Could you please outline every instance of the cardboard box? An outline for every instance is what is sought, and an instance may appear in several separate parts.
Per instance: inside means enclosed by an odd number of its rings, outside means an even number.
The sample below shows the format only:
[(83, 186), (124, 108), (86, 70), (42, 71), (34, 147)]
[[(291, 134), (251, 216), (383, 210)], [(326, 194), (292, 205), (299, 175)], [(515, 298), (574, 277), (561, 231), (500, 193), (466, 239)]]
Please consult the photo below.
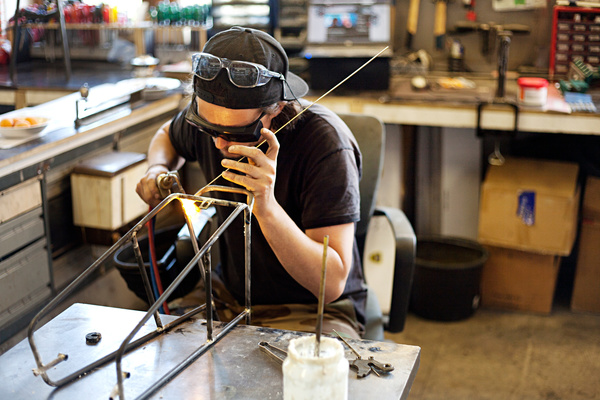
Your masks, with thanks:
[(74, 225), (91, 228), (114, 230), (123, 226), (148, 212), (148, 206), (140, 199), (135, 190), (136, 184), (144, 175), (147, 168), (146, 156), (140, 153), (120, 152), (113, 152), (100, 155), (86, 160), (78, 164), (71, 175), (71, 183)]
[(578, 164), (565, 162), (510, 158), (501, 166), (490, 166), (481, 189), (478, 240), (483, 244), (553, 255), (566, 255), (570, 254), (577, 231), (577, 220), (580, 190), (577, 184)]
[(560, 257), (555, 255), (547, 255), (512, 249), (490, 246), (486, 246), (489, 252), (489, 257), (482, 270), (481, 291), (481, 298), (482, 306), (503, 309), (528, 311), (542, 313), (551, 313), (560, 261)]
[(575, 311), (592, 312), (600, 312), (600, 178), (592, 177), (588, 177), (586, 184), (582, 213), (583, 218), (581, 223), (579, 245), (573, 291), (571, 301), (571, 309)]

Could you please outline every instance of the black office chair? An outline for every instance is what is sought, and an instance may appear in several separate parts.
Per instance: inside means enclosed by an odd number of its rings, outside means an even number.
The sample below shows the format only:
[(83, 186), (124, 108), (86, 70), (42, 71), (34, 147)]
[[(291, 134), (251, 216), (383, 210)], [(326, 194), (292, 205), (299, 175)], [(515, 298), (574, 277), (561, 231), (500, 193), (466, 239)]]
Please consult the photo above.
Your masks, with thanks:
[[(384, 329), (393, 332), (403, 331), (409, 303), (410, 294), (415, 266), (416, 248), (416, 237), (412, 227), (405, 215), (400, 209), (388, 207), (376, 207), (376, 196), (382, 172), (385, 149), (385, 126), (382, 121), (372, 116), (356, 114), (337, 114), (348, 126), (353, 133), (357, 141), (363, 157), (363, 175), (360, 183), (361, 201), (361, 218), (357, 225), (355, 234), (362, 259), (364, 260), (365, 243), (370, 221), (374, 215), (386, 217), (390, 224), (395, 237), (395, 259), (393, 271), (386, 271), (392, 283), (391, 303), (389, 315), (383, 316), (377, 296), (373, 289), (369, 288), (367, 296), (366, 325), (365, 339), (384, 341)], [(367, 269), (365, 271), (367, 286), (369, 283), (369, 275), (376, 272)]]

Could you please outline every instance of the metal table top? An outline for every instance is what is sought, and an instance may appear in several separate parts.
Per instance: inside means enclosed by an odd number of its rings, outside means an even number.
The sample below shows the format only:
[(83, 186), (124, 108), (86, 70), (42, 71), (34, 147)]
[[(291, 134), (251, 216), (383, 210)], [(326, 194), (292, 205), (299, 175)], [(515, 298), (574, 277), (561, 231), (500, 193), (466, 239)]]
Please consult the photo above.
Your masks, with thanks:
[[(281, 365), (259, 350), (258, 342), (265, 341), (285, 349), (291, 339), (308, 334), (297, 332), (242, 325), (238, 325), (213, 347), (153, 395), (152, 399), (283, 399), (283, 383)], [(144, 314), (139, 311), (82, 304), (74, 304), (34, 333), (35, 339), (43, 361), (48, 362), (61, 353), (68, 354), (68, 359), (47, 371), (50, 378), (57, 380), (116, 350)], [(40, 377), (33, 376), (32, 370), (37, 366), (26, 338), (0, 357), (0, 399), (63, 399), (108, 400), (117, 382), (114, 361), (59, 389), (48, 386)], [(134, 399), (173, 367), (191, 354), (206, 341), (206, 328), (204, 319), (193, 319), (182, 324), (177, 328), (154, 339), (126, 355), (123, 360), (123, 370), (132, 374), (124, 383), (126, 399)], [(376, 360), (391, 364), (396, 368), (390, 374), (379, 377), (373, 374), (358, 380), (355, 372), (349, 369), (349, 399), (406, 399), (419, 367), (420, 347), (364, 340), (349, 340), (364, 359), (374, 355)], [(102, 338), (97, 345), (87, 345), (85, 335), (91, 332), (101, 332)], [(149, 320), (137, 336), (156, 330), (154, 320)], [(350, 360), (356, 358), (346, 346), (346, 357)], [(176, 317), (164, 316), (162, 321), (169, 322)], [(220, 331), (218, 322), (214, 331)]]

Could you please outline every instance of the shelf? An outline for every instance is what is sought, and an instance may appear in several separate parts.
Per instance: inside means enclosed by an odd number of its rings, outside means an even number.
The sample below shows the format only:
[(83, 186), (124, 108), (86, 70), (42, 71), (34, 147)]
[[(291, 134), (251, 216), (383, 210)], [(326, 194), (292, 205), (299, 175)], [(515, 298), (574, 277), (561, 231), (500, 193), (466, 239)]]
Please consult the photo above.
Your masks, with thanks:
[[(209, 27), (202, 25), (160, 25), (151, 23), (137, 24), (107, 24), (85, 23), (66, 23), (64, 27), (68, 30), (184, 30), (188, 29), (192, 31), (203, 32), (207, 31)], [(21, 24), (18, 26), (25, 28), (59, 29), (61, 25), (57, 22), (51, 22), (47, 23), (33, 23)]]

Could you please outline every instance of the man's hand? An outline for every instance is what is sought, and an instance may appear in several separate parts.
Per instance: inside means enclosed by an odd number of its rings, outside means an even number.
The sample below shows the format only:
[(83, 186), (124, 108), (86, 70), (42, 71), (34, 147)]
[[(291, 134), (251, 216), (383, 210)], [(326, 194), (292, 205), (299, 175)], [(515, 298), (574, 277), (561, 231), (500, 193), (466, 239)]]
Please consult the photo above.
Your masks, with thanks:
[(140, 198), (150, 206), (153, 208), (160, 203), (162, 199), (156, 181), (157, 178), (160, 174), (169, 172), (169, 169), (164, 165), (157, 164), (150, 166), (145, 175), (141, 179), (136, 186), (136, 191)]
[(274, 189), (276, 178), (277, 158), (279, 150), (279, 143), (272, 131), (265, 128), (261, 130), (262, 137), (266, 140), (268, 147), (266, 153), (256, 147), (251, 147), (237, 144), (229, 147), (228, 152), (248, 158), (248, 163), (239, 162), (235, 160), (227, 159), (222, 160), (223, 167), (240, 172), (243, 176), (230, 171), (225, 171), (222, 176), (227, 180), (244, 187), (254, 195), (254, 206), (253, 213), (260, 219), (261, 216), (265, 216), (276, 203), (274, 193)]

